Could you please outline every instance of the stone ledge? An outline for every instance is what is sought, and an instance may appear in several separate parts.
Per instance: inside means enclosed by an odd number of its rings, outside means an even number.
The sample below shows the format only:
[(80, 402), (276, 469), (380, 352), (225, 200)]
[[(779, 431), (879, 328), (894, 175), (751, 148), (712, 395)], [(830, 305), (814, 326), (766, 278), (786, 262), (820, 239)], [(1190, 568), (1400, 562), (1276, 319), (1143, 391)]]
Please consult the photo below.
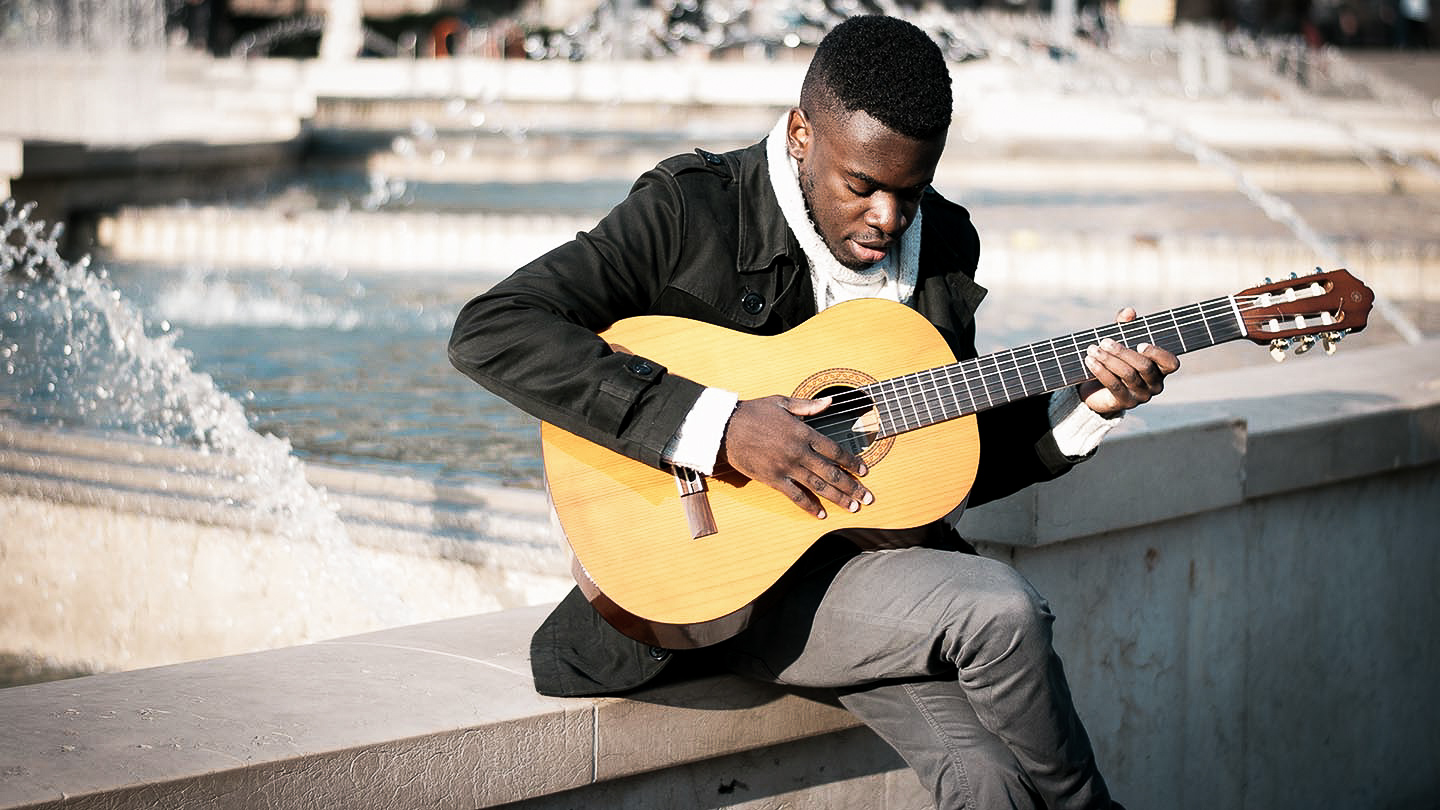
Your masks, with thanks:
[[(558, 700), (533, 694), (526, 661), (527, 642), (545, 607), (391, 629), (292, 648), (4, 690), (0, 703), (0, 807), (214, 806), (477, 807), (520, 801), (531, 808), (582, 806), (597, 798), (653, 797), (636, 806), (765, 806), (714, 798), (698, 803), (702, 779), (709, 794), (771, 760), (763, 801), (805, 792), (797, 807), (924, 807), (898, 761), (835, 705), (728, 677), (714, 677), (619, 698)], [(1075, 559), (1159, 571), (1172, 556), (1192, 588), (1214, 568), (1222, 583), (1236, 576), (1230, 558), (1186, 557), (1185, 544), (1211, 549), (1267, 525), (1289, 525), (1297, 514), (1328, 522), (1318, 504), (1348, 514), (1349, 487), (1388, 488), (1425, 504), (1423, 489), (1385, 474), (1396, 469), (1433, 470), (1440, 453), (1440, 359), (1433, 342), (1359, 349), (1275, 368), (1175, 377), (1165, 399), (1130, 418), (1124, 432), (1095, 460), (1043, 491), (979, 509), (967, 517), (967, 533), (981, 541), (997, 535), (1012, 546), (1049, 546), (1033, 554), (1010, 551), (1072, 614), (1094, 596), (1066, 596), (1065, 583), (1095, 581), (1066, 567)], [(1134, 644), (1129, 619), (1116, 619), (1066, 657), (1091, 675), (1108, 644)], [(1428, 516), (1407, 505), (1402, 513), (1407, 536), (1426, 531)], [(1156, 470), (1184, 470), (1186, 488), (1169, 486)], [(1125, 532), (1141, 524), (1156, 524), (1141, 542)], [(774, 770), (803, 759), (802, 775)], [(1146, 601), (1137, 596), (1122, 603), (1131, 612)], [(1433, 612), (1433, 595), (1415, 610)], [(1085, 694), (1110, 694), (1094, 684)]]
[[(1038, 546), (1134, 527), (1238, 504), (1246, 500), (1434, 463), (1440, 456), (1440, 343), (1430, 340), (1417, 345), (1393, 344), (1341, 352), (1332, 357), (1303, 358), (1275, 367), (1260, 366), (1171, 379), (1162, 398), (1129, 416), (1094, 458), (1057, 481), (966, 512), (959, 529), (978, 542)], [(1165, 473), (1183, 471), (1184, 487), (1175, 486)]]
[(279, 650), (8, 689), (0, 703), (0, 808), (63, 806), (210, 806), (479, 807), (517, 801), (591, 784), (854, 728), (855, 718), (836, 706), (727, 676), (648, 690), (629, 699), (550, 699), (533, 693), (527, 663), (527, 640), (546, 608), (525, 609), (412, 626)]

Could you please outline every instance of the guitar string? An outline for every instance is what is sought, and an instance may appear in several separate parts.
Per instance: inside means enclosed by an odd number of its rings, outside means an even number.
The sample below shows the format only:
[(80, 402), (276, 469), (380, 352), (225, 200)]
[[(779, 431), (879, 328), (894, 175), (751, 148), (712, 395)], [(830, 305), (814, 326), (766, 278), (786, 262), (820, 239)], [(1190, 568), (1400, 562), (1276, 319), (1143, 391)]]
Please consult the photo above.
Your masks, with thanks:
[[(1008, 351), (1012, 355), (1021, 349), (1030, 349), (1037, 369), (1040, 361), (1034, 347), (1048, 345), (1051, 357), (1063, 374), (1064, 370), (1060, 365), (1061, 354), (1055, 350), (1056, 341), (1068, 339), (1078, 348), (1078, 338), (1088, 332), (1096, 337), (1097, 341), (1086, 341), (1087, 346), (1100, 340), (1102, 330), (1118, 330), (1121, 338), (1125, 339), (1124, 328), (1144, 325), (1154, 342), (1155, 338), (1149, 324), (1150, 320), (1168, 318), (1172, 321), (1169, 327), (1182, 342), (1182, 352), (1188, 349), (1183, 337), (1188, 333), (1199, 336), (1198, 327), (1204, 327), (1210, 342), (1204, 346), (1196, 344), (1197, 349), (1219, 344), (1223, 340), (1214, 340), (1209, 325), (1212, 318), (1218, 318), (1217, 323), (1228, 324), (1231, 316), (1238, 312), (1247, 332), (1274, 319), (1247, 313), (1253, 309), (1269, 309), (1276, 296), (1268, 294), (1227, 296), (1150, 314), (1122, 324), (1118, 323), (1075, 332), (1068, 336), (1041, 341)], [(825, 412), (805, 419), (808, 425), (823, 422), (825, 427), (831, 427), (834, 423), (854, 418), (878, 407), (875, 402), (863, 403), (851, 408)], [(969, 364), (978, 369), (984, 356), (946, 366), (905, 375), (901, 377), (864, 386), (860, 391), (922, 374), (934, 375), (944, 371), (948, 377), (954, 377), (950, 371)], [(961, 375), (974, 411), (981, 410), (963, 374)], [(723, 462), (716, 462), (715, 475), (734, 469)], [(1083, 369), (1083, 351), (1075, 351), (1076, 360)], [(985, 376), (988, 372), (981, 371), (980, 383), (988, 388)], [(996, 360), (996, 376), (1004, 378)], [(947, 380), (951, 390), (955, 391), (954, 380)], [(893, 435), (901, 431), (893, 431), (882, 435)], [(1184, 321), (1176, 314), (1184, 312)], [(1224, 340), (1244, 336), (1237, 334)], [(1001, 352), (986, 357), (998, 357)], [(987, 398), (993, 404), (987, 389)]]
[[(1198, 349), (1243, 336), (1231, 330), (1233, 312), (1225, 297), (1140, 318), (1123, 324), (1112, 324), (1068, 335), (1075, 352), (1056, 352), (1057, 338), (943, 367), (917, 372), (868, 387), (878, 393), (889, 387), (890, 414), (893, 429), (881, 433), (891, 435), (1049, 390), (1054, 390), (1076, 381), (1094, 378), (1084, 366), (1078, 340), (1088, 332), (1095, 338), (1118, 335), (1125, 342), (1141, 330), (1157, 341), (1151, 322), (1160, 323), (1162, 339), (1168, 330), (1181, 341), (1180, 351), (1188, 350), (1187, 334)], [(1268, 309), (1271, 302), (1262, 295), (1236, 296), (1236, 309)], [(1242, 313), (1241, 320), (1253, 334), (1255, 326), (1279, 319)], [(957, 372), (971, 406), (965, 409), (956, 385)], [(1053, 364), (1062, 381), (1054, 385), (1049, 380), (1048, 364)], [(983, 406), (968, 383), (973, 379), (986, 398)], [(1223, 326), (1221, 338), (1216, 339), (1210, 326)], [(1072, 377), (1067, 378), (1067, 362), (1076, 369)], [(948, 397), (941, 387), (943, 383), (952, 389)], [(1184, 322), (1175, 315), (1184, 312), (1188, 318)], [(1197, 323), (1205, 328), (1203, 336), (1195, 327)], [(1012, 392), (1012, 385), (1020, 385), (1019, 393)], [(1030, 360), (1022, 359), (1026, 350), (1031, 354)], [(999, 397), (991, 387), (998, 382)], [(1163, 324), (1167, 316), (1173, 324)], [(1198, 320), (1188, 315), (1197, 312)]]
[[(1112, 334), (1129, 342), (1124, 329), (1101, 327), (1087, 335), (1083, 332), (1064, 338), (1059, 338), (874, 383), (863, 387), (860, 401), (844, 408), (830, 410), (806, 421), (829, 427), (879, 406), (893, 422), (929, 424), (952, 416), (955, 405), (967, 399), (976, 411), (1023, 396), (1062, 387), (1066, 382), (1091, 378), (1082, 361), (1081, 343), (1088, 345)], [(1206, 336), (1195, 329), (1195, 322), (1184, 323), (1176, 322), (1161, 326), (1162, 341), (1172, 334), (1185, 345), (1200, 344)], [(1145, 320), (1126, 324), (1142, 336), (1148, 334), (1155, 341), (1153, 325)], [(1053, 385), (1048, 379), (1057, 372), (1062, 382)], [(1062, 349), (1060, 343), (1072, 344)]]
[[(1012, 384), (1020, 385), (1021, 397), (1064, 386), (1065, 382), (1053, 387), (1046, 380), (1048, 372), (1041, 365), (1054, 364), (1063, 381), (1066, 374), (1065, 361), (1084, 370), (1079, 338), (1088, 333), (1096, 339), (1083, 341), (1087, 346), (1116, 334), (1124, 342), (1129, 342), (1132, 331), (1137, 338), (1148, 334), (1155, 343), (1155, 332), (1180, 339), (1182, 352), (1194, 341), (1196, 349), (1224, 342), (1213, 338), (1212, 323), (1233, 327), (1231, 297), (1223, 297), (1147, 315), (1125, 323), (1110, 324), (949, 365), (912, 373), (862, 387), (880, 394), (887, 385), (886, 399), (903, 418), (908, 410), (919, 426), (959, 415), (947, 403), (959, 403), (959, 389), (954, 378), (958, 370), (973, 411), (984, 410), (969, 383), (972, 379), (985, 395), (987, 408), (1016, 399), (1009, 389)], [(1235, 296), (1234, 301), (1249, 332), (1273, 318), (1246, 313), (1253, 309), (1268, 309), (1275, 296), (1258, 305), (1264, 295)], [(817, 415), (806, 422), (829, 427), (874, 409), (877, 404), (862, 402), (853, 406)], [(948, 398), (938, 390), (937, 377), (953, 391)], [(1057, 343), (1069, 340), (1075, 349), (1058, 350)], [(1242, 336), (1226, 331), (1223, 341)], [(995, 397), (992, 387), (998, 385), (1004, 396)], [(931, 418), (918, 418), (922, 408)], [(1008, 362), (1014, 372), (1001, 367)], [(984, 369), (985, 361), (990, 362), (991, 370)], [(1094, 378), (1088, 374), (1076, 381)], [(1031, 359), (1020, 359), (1028, 351)], [(932, 418), (938, 410), (942, 419)], [(928, 376), (928, 384), (918, 380)]]
[[(1173, 332), (1186, 344), (1185, 335), (1195, 338), (1202, 335), (1197, 326), (1209, 330), (1207, 323), (1218, 314), (1228, 318), (1232, 313), (1228, 299), (1221, 298), (1150, 315), (1122, 324), (1111, 324), (944, 366), (911, 373), (862, 387), (880, 393), (877, 387), (895, 389), (886, 393), (887, 398), (903, 409), (907, 399), (911, 409), (918, 412), (917, 401), (933, 412), (935, 397), (920, 398), (935, 390), (934, 378), (943, 376), (953, 390), (959, 390), (953, 378), (957, 369), (965, 380), (973, 380), (987, 392), (987, 403), (994, 404), (995, 397), (989, 395), (990, 389), (997, 384), (1003, 387), (1006, 377), (1012, 373), (1000, 367), (1006, 362), (1015, 367), (1023, 392), (1032, 387), (1029, 383), (1039, 382), (1034, 386), (1037, 394), (1045, 384), (1041, 363), (1054, 363), (1064, 376), (1062, 358), (1083, 366), (1081, 344), (1090, 345), (1113, 333), (1128, 342), (1126, 331), (1134, 331), (1137, 337), (1148, 335), (1155, 341), (1155, 332)], [(874, 406), (863, 403), (848, 410), (829, 411), (811, 418), (817, 421), (828, 415), (833, 421), (842, 420), (868, 411)], [(1057, 343), (1069, 341), (1074, 348), (1059, 349)], [(1020, 361), (1018, 354), (1027, 351), (1033, 359)], [(927, 386), (914, 380), (925, 376), (932, 378)], [(1151, 322), (1170, 321), (1157, 329)], [(1079, 341), (1088, 332), (1093, 336), (1093, 340)], [(975, 405), (979, 402), (967, 391), (967, 396)], [(1183, 320), (1174, 316), (1187, 310)], [(992, 368), (987, 370), (984, 366), (988, 360)], [(1003, 401), (1014, 399), (1007, 394)], [(1026, 373), (1033, 366), (1034, 373)]]
[[(1173, 332), (1185, 346), (1192, 343), (1184, 338), (1189, 336), (1200, 349), (1200, 337), (1210, 335), (1210, 320), (1234, 318), (1230, 297), (1222, 297), (1143, 316), (1130, 322), (1109, 324), (1001, 352), (876, 382), (857, 389), (861, 402), (805, 418), (807, 424), (823, 433), (825, 429), (853, 420), (879, 407), (878, 399), (885, 398), (894, 405), (893, 410), (903, 413), (907, 409), (918, 414), (917, 402), (924, 404), (927, 412), (934, 414), (931, 405), (938, 401), (933, 393), (933, 377), (944, 374), (952, 391), (958, 390), (954, 380), (954, 371), (958, 370), (968, 398), (976, 411), (982, 410), (968, 383), (978, 370), (977, 388), (984, 388), (989, 406), (996, 404), (988, 392), (997, 379), (1003, 390), (1005, 372), (1000, 370), (1000, 356), (1009, 354), (1013, 356), (1015, 352), (1029, 349), (1038, 371), (1040, 356), (1035, 347), (1044, 347), (1048, 358), (1064, 373), (1064, 368), (1060, 366), (1062, 356), (1083, 367), (1083, 358), (1084, 354), (1079, 338), (1089, 333), (1095, 339), (1083, 341), (1087, 346), (1114, 332), (1124, 342), (1128, 342), (1127, 330), (1141, 330), (1155, 342), (1153, 325), (1163, 321), (1170, 322), (1157, 330), (1163, 334)], [(882, 397), (865, 397), (864, 391), (882, 392), (876, 386), (893, 388)], [(914, 380), (923, 375), (932, 376), (932, 384), (926, 387)], [(994, 361), (994, 371), (987, 371), (981, 367), (985, 360)], [(1073, 346), (1061, 352), (1056, 344), (1068, 340)], [(717, 474), (728, 466), (721, 464), (716, 467)], [(1248, 305), (1238, 296), (1235, 304)], [(905, 431), (883, 432), (888, 436)], [(1008, 394), (1000, 404), (1010, 401)]]

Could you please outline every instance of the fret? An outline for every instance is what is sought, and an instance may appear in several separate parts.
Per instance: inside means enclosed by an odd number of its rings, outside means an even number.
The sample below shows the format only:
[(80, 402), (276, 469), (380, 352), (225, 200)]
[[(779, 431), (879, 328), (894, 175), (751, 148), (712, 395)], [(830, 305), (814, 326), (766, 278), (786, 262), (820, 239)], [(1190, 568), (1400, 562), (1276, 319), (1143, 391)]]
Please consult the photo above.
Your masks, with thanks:
[(1150, 317), (1148, 316), (1139, 319), (1138, 322), (1144, 325), (1146, 333), (1149, 338), (1149, 344), (1154, 345), (1158, 345), (1150, 324)]
[(1231, 320), (1235, 310), (1235, 303), (1232, 297), (1215, 298), (1206, 304), (1206, 312), (1213, 312), (1209, 319), (1211, 324), (1212, 331), (1216, 336), (1216, 344), (1244, 337), (1246, 333), (1242, 322)]
[(1025, 383), (1023, 371), (1020, 367), (1019, 360), (1014, 350), (1005, 352), (1009, 359), (1014, 372), (1014, 379), (1019, 383), (1021, 390), (1021, 398), (1029, 396), (1028, 389)]
[(867, 386), (863, 389), (875, 405), (879, 416), (879, 431), (882, 436), (897, 434), (904, 431), (899, 430), (894, 413), (895, 407), (891, 394), (894, 387), (894, 380), (883, 380)]
[(1177, 337), (1180, 343), (1180, 350), (1183, 352), (1189, 350), (1184, 340), (1184, 330), (1182, 329), (1176, 314), (1178, 310), (1173, 309), (1169, 311), (1173, 325), (1174, 324)]
[(896, 400), (901, 417), (901, 423), (904, 430), (912, 430), (920, 427), (919, 421), (915, 417), (913, 375), (896, 379)]
[(1075, 368), (1074, 372), (1067, 373), (1066, 378), (1068, 382), (1074, 383), (1088, 378), (1089, 374), (1084, 362), (1086, 354), (1085, 350), (1080, 346), (1078, 339), (1078, 334), (1073, 333), (1069, 336), (1073, 351), (1073, 361)]
[(953, 415), (958, 416), (973, 411), (973, 401), (971, 404), (971, 410), (967, 411), (960, 401), (954, 383), (954, 366), (950, 366), (945, 369), (946, 384), (948, 389), (950, 402), (953, 403)]
[(885, 394), (892, 415), (893, 431), (899, 433), (914, 429), (908, 424), (907, 413), (904, 401), (904, 389), (903, 382), (905, 378), (901, 377), (885, 381), (886, 390)]
[[(1182, 338), (1174, 311), (1157, 314), (1146, 318), (1157, 322), (1151, 326), (1152, 344), (1175, 353), (1180, 353), (1184, 351)], [(1160, 320), (1167, 316), (1171, 325), (1167, 326)]]
[[(1006, 383), (1005, 375), (1000, 364), (1000, 353), (989, 355), (994, 373), (995, 378), (999, 385), (1000, 393), (1000, 403), (1003, 404), (1007, 403), (1013, 399)], [(987, 387), (988, 385), (988, 374), (987, 376)]]
[(1058, 358), (1054, 357), (1053, 346), (1050, 347), (1049, 361), (1055, 364), (1059, 379), (1052, 382), (1045, 368), (1045, 362), (1036, 350), (1039, 343), (1028, 345), (1033, 363), (1038, 373), (1042, 387), (1046, 390), (1053, 390), (1064, 385), (1063, 375), (1058, 364)]
[(1234, 296), (1227, 296), (1225, 300), (1228, 302), (1229, 308), (1235, 319), (1239, 336), (1243, 336), (1247, 334), (1247, 330), (1237, 302)]
[(975, 368), (977, 381), (981, 386), (986, 398), (987, 403), (987, 407), (993, 407), (997, 404), (991, 392), (984, 370), (984, 363), (985, 357), (977, 358), (973, 361)]
[(976, 399), (972, 388), (970, 382), (971, 377), (969, 373), (963, 370), (965, 364), (969, 363), (973, 364), (973, 361), (965, 361), (960, 364), (962, 381), (965, 383), (967, 393), (972, 404), (973, 411), (977, 412), (982, 409)]
[(932, 398), (923, 392), (933, 389), (934, 375), (932, 370), (927, 370), (920, 373), (929, 377), (929, 384), (922, 388), (922, 402), (925, 409), (927, 424), (932, 424), (940, 420), (936, 418), (936, 415), (931, 406)]

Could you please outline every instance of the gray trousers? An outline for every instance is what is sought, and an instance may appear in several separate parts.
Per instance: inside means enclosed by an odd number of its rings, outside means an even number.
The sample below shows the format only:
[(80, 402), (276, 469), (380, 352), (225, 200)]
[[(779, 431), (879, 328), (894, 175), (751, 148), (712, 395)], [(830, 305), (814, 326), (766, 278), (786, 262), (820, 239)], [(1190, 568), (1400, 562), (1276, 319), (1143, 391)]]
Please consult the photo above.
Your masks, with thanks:
[(741, 674), (786, 685), (834, 688), (843, 704), (898, 751), (932, 792), (938, 810), (1010, 808), (1108, 808), (1113, 806), (1095, 763), (1089, 739), (1073, 706), (1061, 663), (1051, 646), (1052, 615), (1047, 604), (1011, 565), (970, 554), (922, 548), (868, 552), (824, 566), (800, 578), (755, 624), (724, 646), (727, 666)]

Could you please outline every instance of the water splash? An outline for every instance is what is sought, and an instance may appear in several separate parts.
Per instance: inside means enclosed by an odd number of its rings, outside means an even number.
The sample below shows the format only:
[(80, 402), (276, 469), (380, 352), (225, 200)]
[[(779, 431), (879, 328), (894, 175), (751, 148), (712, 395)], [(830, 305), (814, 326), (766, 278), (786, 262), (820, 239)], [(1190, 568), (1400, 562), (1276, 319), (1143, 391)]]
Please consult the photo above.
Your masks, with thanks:
[(190, 447), (202, 454), (231, 460), (239, 495), (226, 500), (244, 515), (249, 528), (271, 531), (292, 539), (308, 538), (331, 543), (346, 541), (346, 532), (327, 496), (307, 483), (304, 468), (286, 440), (252, 431), (241, 403), (218, 388), (210, 376), (192, 369), (190, 353), (176, 346), (177, 332), (164, 320), (149, 335), (143, 315), (113, 288), (104, 269), (92, 270), (87, 256), (71, 264), (62, 258), (57, 247), (63, 229), (31, 217), (35, 205), (6, 200), (0, 210), (0, 416), (53, 427), (114, 432), (139, 437), (157, 445)]
[(322, 329), (352, 331), (367, 325), (367, 314), (352, 306), (339, 304), (327, 297), (305, 291), (301, 285), (281, 274), (258, 279), (240, 274), (202, 272), (191, 270), (156, 296), (153, 310), (171, 324), (207, 326), (230, 325), (259, 328)]

